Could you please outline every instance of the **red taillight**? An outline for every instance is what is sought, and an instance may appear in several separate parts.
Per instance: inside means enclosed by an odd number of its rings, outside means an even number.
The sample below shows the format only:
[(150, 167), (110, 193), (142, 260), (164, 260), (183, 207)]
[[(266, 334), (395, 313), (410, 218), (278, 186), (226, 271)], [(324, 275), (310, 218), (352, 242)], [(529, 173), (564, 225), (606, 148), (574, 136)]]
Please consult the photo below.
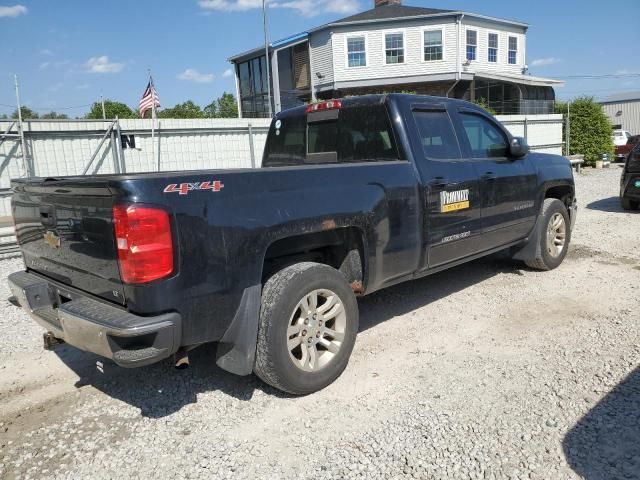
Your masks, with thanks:
[(113, 207), (115, 234), (120, 266), (121, 277), (124, 282), (130, 284), (147, 283), (170, 275), (173, 271), (173, 244), (168, 213), (162, 209), (132, 205), (128, 206), (117, 205)]
[(342, 105), (340, 100), (332, 100), (308, 105), (306, 111), (308, 113), (316, 112), (320, 111), (340, 109)]

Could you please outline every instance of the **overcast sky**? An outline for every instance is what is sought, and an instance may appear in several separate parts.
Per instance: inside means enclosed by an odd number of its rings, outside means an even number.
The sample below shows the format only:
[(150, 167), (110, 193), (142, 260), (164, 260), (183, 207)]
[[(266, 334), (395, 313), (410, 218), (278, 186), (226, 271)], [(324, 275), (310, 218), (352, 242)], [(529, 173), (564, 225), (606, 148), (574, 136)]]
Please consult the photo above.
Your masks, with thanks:
[[(152, 70), (163, 108), (190, 99), (204, 106), (225, 91), (235, 92), (234, 80), (227, 57), (258, 46), (262, 41), (261, 0), (112, 0), (108, 2), (80, 0), (21, 0), (17, 3), (0, 0), (0, 113), (10, 113), (14, 104), (13, 74), (19, 74), (23, 103), (41, 112), (54, 110), (74, 116), (84, 114), (101, 93), (135, 107), (146, 85), (148, 67)], [(640, 90), (640, 68), (637, 61), (640, 32), (637, 23), (640, 13), (640, 0), (619, 0), (615, 2), (565, 0), (507, 1), (437, 0), (432, 1), (404, 0), (407, 5), (460, 10), (523, 21), (530, 24), (527, 40), (527, 58), (531, 74), (553, 78), (562, 78), (573, 75), (624, 75), (618, 78), (568, 79), (565, 87), (556, 90), (560, 99), (588, 93), (600, 97), (617, 91)], [(273, 41), (372, 7), (374, 0), (272, 0), (269, 13), (270, 37)]]

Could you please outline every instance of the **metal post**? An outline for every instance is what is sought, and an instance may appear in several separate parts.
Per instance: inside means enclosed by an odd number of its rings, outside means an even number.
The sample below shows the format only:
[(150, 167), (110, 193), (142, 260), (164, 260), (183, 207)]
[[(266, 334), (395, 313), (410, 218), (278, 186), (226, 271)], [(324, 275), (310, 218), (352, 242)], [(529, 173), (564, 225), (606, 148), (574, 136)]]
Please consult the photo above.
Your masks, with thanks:
[(22, 116), (20, 99), (19, 90), (18, 75), (14, 75), (15, 86), (16, 100), (18, 116), (18, 124), (20, 139), (23, 166), (27, 177), (33, 176), (32, 170), (30, 167), (30, 163), (27, 157), (27, 154), (25, 141)]
[(119, 119), (117, 115), (115, 119), (116, 136), (117, 140), (118, 154), (120, 161), (120, 170), (122, 173), (126, 173), (126, 164), (124, 156), (124, 151), (122, 147), (121, 133), (121, 129), (119, 123)]
[(526, 142), (528, 138), (528, 117), (525, 116), (524, 123), (524, 138)]
[(110, 142), (110, 146), (112, 154), (112, 158), (114, 167), (114, 173), (118, 174), (120, 171), (118, 155), (117, 150), (117, 144), (115, 132), (114, 133), (113, 128), (111, 132)]
[(269, 118), (273, 118), (273, 112), (271, 94), (271, 86), (270, 63), (268, 37), (267, 11), (266, 8), (266, 0), (262, 0), (263, 16), (264, 39), (265, 43), (265, 52), (266, 64), (267, 78), (268, 96)]
[(104, 101), (104, 99), (102, 93), (100, 96), (102, 109), (103, 120), (106, 120), (106, 113)]
[(249, 140), (250, 151), (251, 165), (252, 168), (256, 168), (256, 163), (254, 147), (254, 139), (252, 126), (249, 122), (248, 126)]
[(81, 175), (86, 175), (92, 165), (94, 161), (101, 149), (105, 141), (111, 134), (115, 124), (111, 124), (107, 131), (103, 136), (98, 146), (94, 152), (90, 160), (84, 169)]
[(570, 106), (571, 102), (569, 101), (567, 104), (567, 108), (566, 131), (566, 154), (570, 156)]

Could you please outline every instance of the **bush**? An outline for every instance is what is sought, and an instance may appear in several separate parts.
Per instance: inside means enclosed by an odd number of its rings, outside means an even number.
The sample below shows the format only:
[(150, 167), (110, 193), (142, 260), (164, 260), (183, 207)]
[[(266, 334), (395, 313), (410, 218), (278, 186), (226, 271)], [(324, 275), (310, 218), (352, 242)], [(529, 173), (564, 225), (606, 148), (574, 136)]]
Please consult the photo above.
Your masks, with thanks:
[[(594, 165), (596, 160), (600, 160), (603, 153), (614, 154), (614, 146), (611, 137), (612, 127), (601, 106), (594, 101), (593, 97), (580, 97), (570, 103), (569, 112), (570, 143), (569, 150), (570, 155), (577, 154), (584, 155), (585, 165)], [(559, 108), (564, 109), (566, 115), (566, 104), (560, 104)]]

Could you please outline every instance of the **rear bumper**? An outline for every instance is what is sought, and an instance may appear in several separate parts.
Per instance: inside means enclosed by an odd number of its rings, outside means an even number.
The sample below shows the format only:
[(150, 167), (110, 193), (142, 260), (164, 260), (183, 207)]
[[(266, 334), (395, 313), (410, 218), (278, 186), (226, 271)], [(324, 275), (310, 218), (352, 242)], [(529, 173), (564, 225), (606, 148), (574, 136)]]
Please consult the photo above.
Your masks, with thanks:
[(109, 358), (122, 367), (137, 367), (154, 363), (170, 356), (178, 350), (181, 340), (181, 316), (176, 313), (168, 313), (153, 317), (142, 317), (85, 296), (77, 296), (63, 303), (54, 285), (38, 276), (27, 272), (16, 272), (7, 277), (10, 289), (24, 310), (38, 323), (57, 337), (78, 348)]

